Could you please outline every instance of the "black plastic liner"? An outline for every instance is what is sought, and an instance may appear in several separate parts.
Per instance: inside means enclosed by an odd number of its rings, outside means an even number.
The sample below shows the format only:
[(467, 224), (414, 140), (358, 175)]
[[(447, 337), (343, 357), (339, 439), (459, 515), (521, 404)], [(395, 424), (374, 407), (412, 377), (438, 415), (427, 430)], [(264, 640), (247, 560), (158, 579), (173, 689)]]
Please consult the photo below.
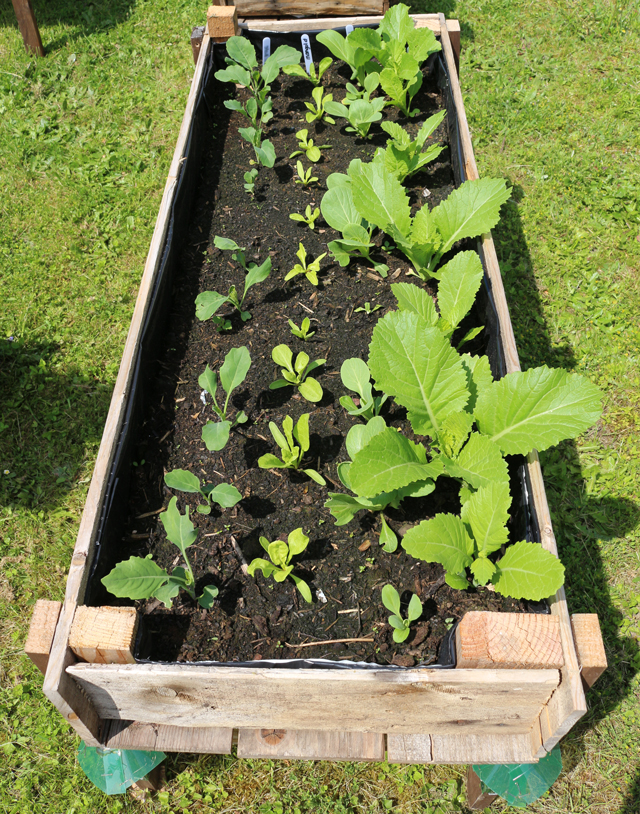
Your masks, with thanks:
[[(219, 84), (213, 73), (225, 65), (226, 47), (210, 43), (201, 90), (195, 106), (177, 182), (161, 259), (136, 354), (125, 418), (118, 438), (95, 540), (95, 551), (82, 601), (88, 605), (102, 605), (102, 587), (99, 580), (111, 570), (117, 561), (128, 504), (132, 456), (148, 409), (149, 382), (156, 370), (156, 363), (164, 337), (164, 328), (169, 316), (172, 288), (178, 268), (178, 258), (187, 232), (204, 149), (210, 136), (209, 107)], [(456, 187), (465, 180), (462, 146), (458, 129), (458, 118), (446, 64), (440, 52), (430, 58), (427, 68), (435, 72), (445, 98), (450, 147)], [(259, 59), (265, 35), (271, 39), (271, 52), (284, 43), (301, 49), (301, 33), (307, 33), (315, 61), (330, 53), (316, 39), (317, 31), (286, 33), (252, 31), (242, 32), (254, 45)], [(504, 375), (505, 366), (500, 344), (498, 322), (489, 282), (485, 274), (484, 292), (489, 359), (495, 378)], [(278, 667), (297, 668), (307, 667), (405, 670), (409, 669), (390, 665), (306, 659), (260, 661), (260, 668)], [(523, 487), (518, 522), (526, 539), (539, 541), (540, 537), (529, 495), (527, 466), (520, 465), (520, 477)], [(437, 664), (425, 665), (425, 669), (455, 668), (454, 626), (443, 643)], [(190, 662), (195, 665), (240, 666), (256, 667), (256, 663)], [(531, 605), (532, 612), (549, 612), (545, 602)], [(141, 658), (139, 663), (153, 663)]]

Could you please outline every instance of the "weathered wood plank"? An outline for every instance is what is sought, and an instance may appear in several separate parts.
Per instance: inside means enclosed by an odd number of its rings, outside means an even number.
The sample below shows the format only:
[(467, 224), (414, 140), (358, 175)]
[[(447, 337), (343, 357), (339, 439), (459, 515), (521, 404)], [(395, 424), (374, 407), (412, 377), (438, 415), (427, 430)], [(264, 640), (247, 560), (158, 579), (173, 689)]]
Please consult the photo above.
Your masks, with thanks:
[[(240, 16), (270, 17), (285, 16), (296, 16), (311, 17), (321, 15), (339, 16), (356, 15), (383, 15), (385, 11), (385, 0), (315, 0), (311, 2), (307, 0), (234, 0)], [(307, 29), (314, 29), (314, 21), (310, 19), (307, 23)]]
[(154, 751), (212, 754), (230, 754), (232, 748), (233, 732), (232, 728), (167, 726), (135, 721), (106, 720), (102, 736), (102, 743), (106, 748), (121, 749), (136, 749)]
[(240, 729), (238, 733), (237, 756), (244, 758), (271, 758), (317, 760), (342, 760), (383, 761), (385, 756), (385, 738), (383, 734), (375, 733), (307, 730), (301, 731), (257, 728), (255, 729)]
[(38, 599), (35, 605), (24, 650), (26, 654), (44, 675), (46, 672), (49, 656), (55, 633), (56, 626), (62, 607), (62, 602), (42, 599)]
[[(377, 25), (382, 19), (382, 15), (375, 15), (361, 16), (356, 20), (352, 17), (331, 17), (310, 19), (280, 19), (276, 20), (245, 18), (241, 16), (238, 21), (241, 29), (281, 33), (301, 31), (333, 29), (344, 28), (347, 24), (370, 25)], [(417, 27), (428, 27), (436, 33), (440, 34), (440, 23), (438, 14), (414, 14), (413, 18)], [(451, 28), (454, 35), (459, 29), (459, 24), (457, 20), (449, 20), (446, 25)]]
[(34, 11), (30, 0), (12, 0), (13, 5), (24, 44), (25, 48), (28, 53), (34, 53), (40, 56), (44, 56), (45, 54)]
[(541, 740), (539, 728), (536, 724), (530, 732), (518, 734), (468, 734), (463, 732), (458, 734), (405, 735), (391, 734), (387, 735), (387, 760), (391, 763), (406, 763), (463, 764), (474, 762), (499, 764), (508, 763), (536, 763), (540, 756), (539, 752)]
[(586, 689), (591, 687), (608, 666), (599, 622), (597, 614), (572, 614), (571, 623), (581, 671), (581, 678)]
[(138, 615), (135, 608), (127, 607), (99, 607), (77, 606), (70, 634), (69, 646), (78, 658), (91, 663), (136, 663), (133, 653), (138, 626)]

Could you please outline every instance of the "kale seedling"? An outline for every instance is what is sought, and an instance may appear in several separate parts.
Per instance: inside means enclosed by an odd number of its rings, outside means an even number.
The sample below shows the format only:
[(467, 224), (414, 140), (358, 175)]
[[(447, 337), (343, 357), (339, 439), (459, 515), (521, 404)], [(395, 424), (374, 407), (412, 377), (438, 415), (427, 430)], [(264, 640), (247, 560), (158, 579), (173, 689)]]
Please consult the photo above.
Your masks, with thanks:
[(210, 451), (221, 450), (227, 443), (230, 431), (237, 424), (245, 423), (247, 419), (244, 411), (240, 411), (233, 422), (227, 418), (227, 413), (230, 396), (233, 390), (241, 384), (245, 379), (251, 363), (250, 355), (246, 346), (233, 348), (226, 354), (224, 363), (220, 369), (220, 384), (227, 395), (223, 409), (218, 404), (216, 398), (217, 387), (218, 383), (216, 373), (210, 370), (208, 366), (198, 379), (199, 385), (210, 394), (213, 401), (212, 408), (221, 421), (217, 422), (209, 422), (202, 428), (202, 439)]
[(375, 416), (379, 415), (382, 406), (387, 399), (387, 395), (373, 396), (369, 367), (361, 358), (352, 358), (344, 361), (341, 367), (340, 373), (343, 384), (350, 390), (357, 392), (360, 398), (360, 407), (356, 406), (352, 398), (348, 396), (339, 397), (341, 406), (352, 416), (361, 416), (365, 421), (369, 421)]
[(301, 184), (305, 187), (309, 186), (313, 183), (319, 181), (318, 177), (312, 176), (313, 169), (309, 168), (305, 173), (301, 160), (296, 161), (296, 166), (298, 178), (294, 179), (296, 184)]
[[(269, 428), (274, 439), (281, 450), (282, 460), (271, 454), (265, 454), (258, 459), (258, 466), (265, 469), (278, 468), (300, 469), (304, 455), (308, 450), (310, 445), (309, 430), (309, 414), (302, 414), (294, 429), (293, 420), (287, 415), (283, 421), (284, 436), (274, 422), (269, 422)], [(304, 467), (303, 472), (319, 485), (326, 486), (326, 481), (316, 470)], [(298, 442), (299, 446), (294, 442)]]
[(307, 603), (312, 603), (312, 597), (310, 589), (306, 582), (292, 573), (294, 567), (290, 563), (292, 557), (303, 552), (309, 543), (309, 538), (305, 535), (301, 527), (291, 532), (288, 536), (288, 542), (278, 540), (270, 543), (264, 536), (259, 538), (260, 543), (271, 559), (271, 562), (261, 558), (254, 559), (248, 566), (248, 573), (254, 577), (256, 570), (260, 570), (265, 578), (272, 576), (276, 582), (283, 582), (289, 575)]
[(242, 321), (246, 321), (251, 318), (250, 312), (242, 310), (247, 293), (252, 286), (267, 279), (271, 271), (271, 259), (269, 256), (260, 266), (250, 261), (247, 266), (245, 255), (245, 249), (241, 248), (232, 240), (215, 235), (214, 244), (218, 249), (233, 251), (232, 258), (241, 265), (247, 274), (245, 280), (243, 293), (240, 299), (235, 286), (230, 286), (228, 294), (224, 295), (214, 291), (206, 291), (198, 295), (195, 302), (197, 318), (203, 321), (213, 317), (214, 324), (221, 330), (230, 330), (232, 326), (230, 320), (213, 314), (224, 304), (229, 303), (239, 311)]
[(371, 304), (366, 301), (363, 307), (359, 307), (354, 309), (354, 313), (363, 312), (369, 315), (382, 308), (382, 304), (378, 304), (371, 308)]
[(242, 495), (234, 485), (222, 483), (214, 487), (212, 483), (202, 486), (198, 477), (188, 471), (180, 469), (176, 469), (164, 474), (165, 484), (170, 488), (189, 493), (199, 494), (207, 502), (198, 506), (197, 510), (200, 514), (207, 515), (211, 513), (211, 506), (214, 502), (222, 508), (229, 508), (234, 506), (242, 499)]
[(166, 511), (159, 515), (168, 539), (177, 546), (183, 557), (186, 567), (176, 567), (170, 574), (153, 561), (150, 554), (145, 558), (134, 556), (117, 564), (113, 570), (101, 580), (106, 589), (115, 596), (138, 600), (154, 597), (162, 602), (167, 608), (171, 607), (173, 598), (183, 589), (204, 608), (211, 608), (218, 593), (218, 587), (211, 585), (206, 586), (198, 598), (195, 594), (195, 578), (185, 550), (194, 543), (197, 537), (197, 532), (189, 518), (189, 509), (182, 516), (177, 507), (177, 498), (173, 497)]
[(306, 251), (302, 243), (300, 243), (298, 252), (296, 254), (301, 263), (296, 264), (293, 269), (289, 271), (285, 277), (285, 282), (295, 277), (300, 274), (304, 274), (311, 284), (317, 287), (318, 283), (318, 273), (320, 269), (320, 261), (326, 256), (326, 252), (322, 254), (313, 261), (307, 265), (306, 259), (307, 255)]
[(383, 587), (381, 594), (382, 604), (393, 613), (389, 618), (389, 624), (394, 628), (393, 635), (394, 642), (400, 643), (405, 641), (409, 635), (411, 622), (417, 620), (421, 615), (423, 610), (421, 601), (417, 595), (413, 593), (407, 608), (407, 618), (403, 619), (401, 615), (401, 606), (400, 597), (397, 590), (392, 585), (388, 584)]
[(299, 149), (293, 152), (289, 157), (290, 159), (303, 154), (312, 162), (315, 163), (319, 161), (321, 157), (321, 150), (326, 149), (331, 149), (331, 145), (326, 144), (318, 146), (314, 145), (313, 139), (307, 139), (308, 129), (303, 129), (295, 133), (299, 143)]
[(292, 335), (305, 341), (311, 338), (317, 332), (313, 331), (309, 331), (310, 325), (310, 319), (306, 316), (302, 321), (300, 328), (290, 319), (288, 321)]
[(306, 116), (306, 122), (311, 123), (323, 120), (331, 124), (335, 124), (335, 120), (328, 114), (327, 107), (327, 103), (332, 103), (333, 95), (329, 94), (324, 95), (324, 91), (322, 87), (316, 87), (312, 92), (312, 96), (315, 103), (311, 102), (304, 102), (308, 109)]
[(310, 229), (314, 230), (316, 219), (320, 216), (320, 211), (317, 207), (312, 211), (310, 205), (307, 205), (304, 216), (297, 213), (290, 214), (289, 216), (293, 221), (304, 223), (308, 225)]
[(329, 57), (325, 57), (320, 61), (317, 72), (313, 61), (310, 65), (309, 73), (298, 63), (282, 67), (283, 73), (306, 79), (311, 82), (317, 88), (324, 74), (334, 61)]
[(306, 353), (301, 352), (296, 356), (295, 366), (293, 362), (293, 354), (287, 345), (282, 344), (275, 347), (272, 352), (272, 358), (275, 363), (281, 366), (281, 372), (284, 378), (271, 383), (269, 389), (277, 389), (288, 386), (298, 387), (299, 392), (307, 401), (315, 403), (321, 401), (323, 394), (322, 387), (315, 379), (309, 376), (312, 371), (324, 364), (325, 359), (319, 359), (312, 362)]

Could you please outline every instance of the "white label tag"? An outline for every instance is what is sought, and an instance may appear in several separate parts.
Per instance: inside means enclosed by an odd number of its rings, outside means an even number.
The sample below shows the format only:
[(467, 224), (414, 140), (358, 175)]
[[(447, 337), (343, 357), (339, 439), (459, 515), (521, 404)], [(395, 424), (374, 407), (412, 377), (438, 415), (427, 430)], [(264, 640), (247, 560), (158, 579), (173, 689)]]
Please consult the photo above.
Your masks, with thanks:
[(271, 42), (269, 37), (265, 37), (262, 42), (262, 59), (263, 65), (271, 54)]
[(301, 36), (302, 49), (305, 63), (305, 67), (308, 74), (310, 74), (310, 67), (313, 63), (313, 59), (309, 37), (306, 33)]
[(345, 27), (347, 36), (354, 30), (354, 26), (349, 24)]

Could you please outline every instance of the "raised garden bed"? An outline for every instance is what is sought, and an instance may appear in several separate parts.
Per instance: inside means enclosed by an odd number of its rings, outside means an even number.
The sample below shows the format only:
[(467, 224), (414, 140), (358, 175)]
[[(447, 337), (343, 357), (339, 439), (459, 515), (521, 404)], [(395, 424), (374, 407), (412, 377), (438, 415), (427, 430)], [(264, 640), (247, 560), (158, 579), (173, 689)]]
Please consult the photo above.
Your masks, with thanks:
[[(508, 669), (483, 669), (495, 656), (466, 668), (459, 645), (457, 670), (389, 669), (387, 663), (429, 663), (437, 657), (437, 643), (429, 638), (444, 633), (449, 620), (477, 608), (478, 594), (456, 598), (442, 587), (443, 606), (411, 653), (393, 644), (379, 603), (363, 602), (382, 582), (403, 580), (425, 597), (442, 572), (423, 563), (399, 577), (397, 556), (380, 552), (377, 526), (356, 523), (336, 530), (325, 508), (313, 508), (320, 488), (310, 481), (255, 470), (258, 455), (275, 451), (265, 423), (310, 412), (309, 406), (264, 389), (274, 377), (269, 351), (280, 340), (301, 351), (288, 332), (287, 317), (297, 322), (312, 311), (317, 335), (304, 349), (328, 360), (321, 381), (326, 393), (312, 428), (317, 467), (336, 483), (341, 437), (352, 424), (338, 405), (341, 360), (365, 355), (375, 317), (354, 309), (367, 302), (381, 305), (381, 315), (394, 306), (387, 285), (363, 262), (345, 271), (333, 265), (318, 292), (306, 285), (256, 287), (248, 298), (254, 318), (225, 336), (207, 323), (193, 325), (189, 310), (198, 291), (219, 287), (220, 252), (208, 251), (213, 234), (223, 234), (261, 256), (274, 252), (278, 281), (294, 263), (298, 239), (317, 257), (323, 236), (287, 221), (286, 213), (321, 203), (311, 190), (263, 186), (264, 170), (256, 185), (257, 205), (248, 200), (228, 162), (247, 165), (248, 152), (233, 158), (238, 142), (224, 153), (226, 164), (208, 153), (204, 92), (211, 90), (213, 65), (209, 36), (205, 35), (136, 308), (71, 568), (65, 605), (58, 621), (44, 691), (88, 743), (168, 748), (162, 738), (185, 751), (229, 751), (233, 729), (241, 729), (240, 754), (277, 754), (282, 737), (265, 741), (255, 731), (276, 729), (299, 735), (288, 756), (381, 758), (386, 747), (389, 759), (419, 762), (528, 762), (545, 754), (586, 710), (573, 639), (562, 588), (550, 605), (559, 647), (547, 661), (511, 660)], [(97, 581), (117, 561), (147, 546), (164, 565), (172, 566), (153, 513), (166, 500), (158, 479), (163, 468), (192, 468), (193, 456), (182, 457), (189, 446), (206, 468), (210, 454), (201, 450), (202, 406), (196, 379), (206, 363), (218, 368), (229, 348), (248, 343), (254, 364), (236, 407), (249, 413), (252, 422), (235, 434), (219, 460), (245, 494), (231, 521), (201, 517), (197, 526), (215, 543), (195, 559), (200, 573), (212, 572), (227, 590), (214, 613), (218, 643), (210, 642), (211, 611), (197, 610), (208, 633), (193, 621), (194, 639), (160, 643), (169, 613), (147, 605), (154, 649), (146, 651), (157, 660), (231, 660), (224, 599), (239, 613), (238, 599), (253, 587), (257, 604), (235, 646), (236, 658), (285, 656), (299, 661), (265, 666), (162, 664), (77, 664), (68, 643), (77, 605), (107, 604)], [(265, 581), (238, 577), (237, 543), (248, 559), (258, 555), (254, 540), (256, 520), (270, 541), (297, 526), (322, 526), (322, 536), (308, 561), (302, 560), (311, 584), (349, 611), (342, 615), (317, 602), (306, 621), (298, 594), (288, 583), (269, 605)], [(446, 22), (441, 16), (417, 15), (417, 22), (435, 27), (442, 39), (452, 161), (442, 160), (431, 172), (429, 189), (443, 197), (456, 181), (477, 178)], [(488, 291), (484, 311), (471, 316), (486, 325), (495, 376), (518, 369), (517, 356), (491, 237), (481, 240)], [(532, 527), (546, 550), (556, 551), (536, 453), (530, 454), (525, 469), (525, 496)], [(302, 127), (296, 80), (278, 81), (292, 92), (286, 106), (276, 109), (273, 139), (278, 156), (295, 148), (294, 132)], [(330, 627), (334, 639), (374, 639), (366, 642), (340, 642), (312, 656), (378, 662), (365, 668), (332, 664), (322, 667), (299, 659), (309, 634), (326, 636)], [(332, 130), (326, 160), (318, 166), (318, 176), (345, 169), (349, 157), (341, 145), (354, 140)], [(166, 313), (173, 311), (168, 356), (162, 358), (165, 380), (157, 372), (157, 336), (165, 333)], [(354, 541), (346, 563), (331, 565), (346, 528)], [(417, 500), (412, 514), (390, 516), (396, 531), (426, 510)], [(485, 610), (525, 610), (488, 593)], [(181, 265), (175, 291), (183, 287), (186, 305), (172, 305), (171, 275)], [(434, 108), (441, 90), (425, 81), (423, 103)], [(402, 280), (409, 265), (392, 253), (390, 271)], [(140, 435), (130, 431), (143, 423), (156, 444), (139, 447)], [(345, 754), (330, 739), (347, 732), (351, 739)], [(247, 530), (246, 536), (218, 533), (234, 522)], [(353, 342), (340, 336), (337, 325), (355, 327)], [(146, 469), (139, 466), (130, 491), (125, 481), (143, 457)], [(164, 398), (170, 410), (152, 412), (150, 404)], [(287, 161), (275, 167), (280, 182), (287, 181)], [(314, 563), (328, 553), (324, 566), (314, 579)], [(228, 285), (245, 275), (230, 267)], [(359, 592), (354, 613), (351, 589), (360, 581)], [(208, 157), (198, 191), (201, 156)], [(238, 124), (231, 118), (227, 130), (228, 142)], [(298, 627), (287, 624), (293, 607)], [(405, 429), (404, 417), (399, 410), (394, 419)], [(234, 594), (228, 587), (235, 580), (242, 587)], [(140, 501), (146, 493), (155, 494), (145, 506)], [(195, 203), (193, 220), (189, 223), (190, 201)], [(449, 506), (446, 492), (438, 512)], [(113, 538), (126, 541), (114, 550)], [(337, 579), (326, 588), (331, 570)], [(228, 212), (220, 196), (229, 196)], [(345, 704), (352, 714), (345, 723)], [(193, 613), (187, 601), (179, 607)]]

